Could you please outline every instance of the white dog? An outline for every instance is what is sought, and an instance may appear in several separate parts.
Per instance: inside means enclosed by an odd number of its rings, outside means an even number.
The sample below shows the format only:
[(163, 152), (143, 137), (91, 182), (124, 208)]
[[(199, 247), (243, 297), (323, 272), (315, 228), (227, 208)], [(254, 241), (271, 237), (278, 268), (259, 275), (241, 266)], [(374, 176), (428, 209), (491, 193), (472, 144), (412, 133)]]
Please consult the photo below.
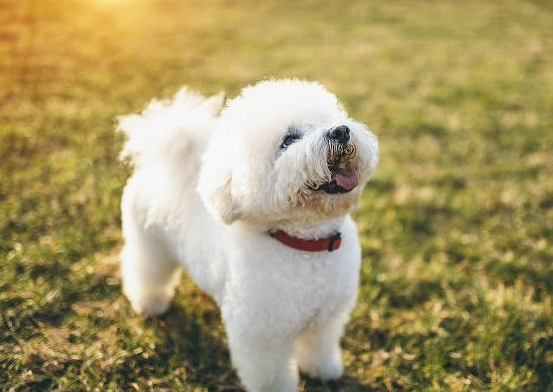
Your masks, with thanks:
[(378, 160), (377, 139), (365, 126), (349, 118), (336, 97), (319, 84), (294, 80), (265, 81), (245, 89), (222, 109), (222, 97), (203, 98), (183, 88), (171, 102), (152, 102), (142, 114), (124, 117), (119, 127), (128, 137), (121, 156), (131, 158), (135, 169), (125, 188), (122, 203), (122, 216), (125, 245), (121, 255), (124, 291), (136, 311), (148, 315), (162, 314), (169, 306), (182, 267), (219, 305), (227, 332), (232, 361), (246, 389), (251, 392), (296, 392), (298, 387), (298, 368), (309, 375), (325, 380), (339, 378), (343, 372), (339, 341), (356, 298), (360, 263), (360, 249), (356, 227), (349, 214), (359, 201), (363, 187), (373, 172)]

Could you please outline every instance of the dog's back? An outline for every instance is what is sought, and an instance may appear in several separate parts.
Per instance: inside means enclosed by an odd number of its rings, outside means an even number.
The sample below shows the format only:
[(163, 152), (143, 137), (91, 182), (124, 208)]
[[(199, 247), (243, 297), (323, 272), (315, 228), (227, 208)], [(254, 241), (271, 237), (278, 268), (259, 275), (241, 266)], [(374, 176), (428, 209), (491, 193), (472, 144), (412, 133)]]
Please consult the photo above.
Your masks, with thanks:
[[(152, 101), (141, 114), (132, 114), (120, 118), (119, 130), (126, 135), (126, 141), (121, 153), (121, 158), (125, 160), (129, 159), (133, 165), (136, 171), (149, 165), (168, 164), (170, 169), (175, 167), (183, 176), (190, 174), (189, 178), (195, 178), (198, 172), (199, 158), (207, 143), (223, 103), (223, 94), (206, 98), (192, 92), (186, 88), (182, 88), (171, 101)], [(184, 169), (189, 173), (183, 173)]]

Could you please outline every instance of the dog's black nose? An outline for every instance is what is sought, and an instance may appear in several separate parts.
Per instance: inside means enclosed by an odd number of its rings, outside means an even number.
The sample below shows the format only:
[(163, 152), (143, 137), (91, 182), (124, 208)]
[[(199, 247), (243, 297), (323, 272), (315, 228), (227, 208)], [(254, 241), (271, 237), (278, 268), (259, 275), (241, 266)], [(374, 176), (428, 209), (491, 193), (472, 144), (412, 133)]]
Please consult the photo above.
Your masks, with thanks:
[(344, 144), (348, 142), (350, 138), (350, 130), (347, 126), (343, 125), (332, 128), (332, 129), (329, 130), (328, 135), (329, 138), (339, 143)]

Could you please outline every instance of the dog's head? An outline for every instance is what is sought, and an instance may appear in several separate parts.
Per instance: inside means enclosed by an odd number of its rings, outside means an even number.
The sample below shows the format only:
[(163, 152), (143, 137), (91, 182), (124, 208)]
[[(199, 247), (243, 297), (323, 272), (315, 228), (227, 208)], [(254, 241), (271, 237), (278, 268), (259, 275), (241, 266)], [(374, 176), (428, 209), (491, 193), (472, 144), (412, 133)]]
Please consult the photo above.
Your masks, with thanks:
[(212, 136), (203, 158), (198, 189), (209, 211), (224, 223), (231, 223), (237, 219), (259, 223), (290, 221), (312, 221), (344, 215), (354, 208), (360, 198), (363, 187), (373, 173), (378, 160), (378, 146), (376, 138), (364, 125), (349, 118), (336, 97), (319, 84), (293, 80), (266, 81), (244, 89), (238, 97), (230, 101), (223, 111), (217, 128)]

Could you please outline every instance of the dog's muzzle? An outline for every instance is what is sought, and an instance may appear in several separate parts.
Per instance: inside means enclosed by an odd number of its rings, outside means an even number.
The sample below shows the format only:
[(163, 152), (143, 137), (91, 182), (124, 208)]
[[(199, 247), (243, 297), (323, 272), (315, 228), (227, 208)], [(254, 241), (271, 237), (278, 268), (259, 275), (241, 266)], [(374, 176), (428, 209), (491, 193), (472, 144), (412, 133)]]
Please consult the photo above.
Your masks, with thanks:
[(331, 176), (330, 180), (311, 189), (323, 191), (328, 194), (338, 194), (347, 193), (356, 188), (359, 182), (358, 170), (355, 164), (354, 158), (356, 154), (356, 149), (354, 144), (350, 142), (350, 129), (344, 125), (330, 128), (325, 137), (328, 143), (328, 155), (327, 162)]

